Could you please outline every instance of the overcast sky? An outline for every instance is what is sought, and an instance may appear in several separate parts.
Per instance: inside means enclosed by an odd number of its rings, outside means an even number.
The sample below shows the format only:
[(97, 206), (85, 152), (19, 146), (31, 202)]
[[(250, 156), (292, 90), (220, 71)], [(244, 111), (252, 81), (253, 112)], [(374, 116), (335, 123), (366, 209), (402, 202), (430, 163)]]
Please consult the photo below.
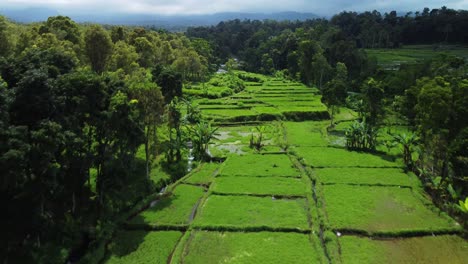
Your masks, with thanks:
[(0, 8), (18, 8), (41, 7), (50, 8), (58, 11), (62, 13), (95, 13), (102, 12), (172, 14), (208, 14), (220, 12), (255, 12), (259, 13), (266, 12), (291, 11), (306, 12), (310, 12), (322, 15), (330, 15), (345, 10), (353, 11), (376, 10), (383, 11), (396, 10), (401, 12), (422, 10), (423, 7), (436, 8), (444, 6), (455, 9), (468, 9), (468, 0), (447, 0), (443, 1), (425, 0), (337, 0), (0, 0)]

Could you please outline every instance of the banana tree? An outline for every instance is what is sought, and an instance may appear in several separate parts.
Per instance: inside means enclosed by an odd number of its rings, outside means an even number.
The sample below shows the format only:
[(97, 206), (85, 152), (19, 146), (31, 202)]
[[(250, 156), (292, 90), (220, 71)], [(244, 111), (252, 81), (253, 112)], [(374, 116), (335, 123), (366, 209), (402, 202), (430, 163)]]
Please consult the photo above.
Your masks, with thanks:
[(457, 206), (462, 212), (467, 213), (468, 213), (468, 196), (465, 200), (465, 201), (460, 200), (458, 205)]
[(401, 145), (403, 149), (403, 159), (405, 166), (409, 169), (411, 169), (413, 165), (412, 154), (413, 147), (419, 142), (419, 138), (414, 134), (410, 134), (402, 133), (404, 134), (401, 134), (391, 135), (395, 142)]
[(209, 144), (211, 140), (216, 139), (217, 133), (218, 128), (213, 128), (210, 122), (202, 121), (192, 127), (188, 127), (193, 145), (193, 153), (196, 160), (206, 160), (210, 158), (208, 151)]

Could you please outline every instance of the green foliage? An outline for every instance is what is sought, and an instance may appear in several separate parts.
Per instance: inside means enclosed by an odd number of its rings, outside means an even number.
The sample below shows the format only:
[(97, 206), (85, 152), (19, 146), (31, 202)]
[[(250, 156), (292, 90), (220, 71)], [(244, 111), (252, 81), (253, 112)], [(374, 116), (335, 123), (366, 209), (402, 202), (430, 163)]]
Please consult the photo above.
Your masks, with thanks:
[(51, 33), (55, 35), (59, 40), (64, 40), (69, 41), (75, 44), (79, 44), (81, 40), (80, 32), (77, 24), (68, 17), (64, 16), (56, 16), (54, 17), (49, 17), (45, 23), (39, 29), (39, 33), (42, 34), (47, 33)]
[(123, 41), (117, 41), (114, 45), (112, 54), (109, 59), (108, 69), (112, 71), (116, 71), (120, 69), (124, 71), (127, 74), (131, 74), (139, 66), (137, 63), (138, 55), (134, 47), (128, 44)]
[(263, 142), (264, 138), (263, 137), (266, 130), (266, 127), (264, 126), (256, 126), (254, 131), (251, 132), (251, 138), (250, 136), (249, 146), (250, 148), (254, 148), (255, 150), (259, 151), (263, 148), (264, 144)]
[(467, 197), (464, 202), (461, 199), (459, 202), (458, 207), (462, 212), (467, 213), (468, 213), (468, 197)]
[(437, 130), (445, 127), (448, 120), (452, 98), (451, 90), (448, 88), (449, 84), (443, 78), (439, 77), (434, 79), (422, 79), (417, 84), (420, 88), (420, 92), (418, 96), (418, 103), (416, 106), (418, 113), (418, 118), (421, 125), (421, 131)]
[(97, 25), (93, 25), (86, 29), (84, 40), (85, 44), (85, 53), (87, 57), (91, 64), (91, 68), (98, 73), (102, 73), (104, 70), (108, 60), (111, 55), (112, 51), (112, 42), (110, 37), (108, 33), (102, 27)]
[(361, 122), (356, 121), (347, 128), (345, 132), (346, 140), (346, 147), (351, 150), (375, 150), (377, 144), (378, 130), (365, 121)]
[(401, 134), (391, 135), (396, 143), (401, 145), (403, 149), (403, 161), (405, 165), (410, 170), (413, 166), (412, 154), (414, 150), (414, 146), (418, 143), (419, 139), (415, 134), (406, 134), (405, 133)]
[(193, 154), (196, 160), (208, 160), (210, 157), (208, 152), (208, 148), (211, 141), (216, 138), (218, 128), (212, 128), (210, 122), (202, 121), (191, 127), (189, 127), (190, 133), (190, 137), (192, 141), (193, 145)]
[(152, 70), (153, 81), (157, 83), (161, 87), (161, 91), (164, 97), (166, 103), (170, 102), (176, 97), (182, 97), (182, 77), (180, 74), (169, 68), (161, 68), (157, 67)]
[(382, 112), (382, 100), (384, 96), (384, 91), (382, 87), (382, 83), (372, 78), (369, 78), (363, 82), (361, 89), (363, 95), (364, 103), (366, 111), (366, 120), (369, 124), (374, 125), (377, 123), (378, 118)]
[(12, 40), (8, 31), (10, 26), (9, 23), (5, 17), (1, 16), (0, 17), (0, 56), (7, 57), (9, 54), (11, 50), (12, 46)]

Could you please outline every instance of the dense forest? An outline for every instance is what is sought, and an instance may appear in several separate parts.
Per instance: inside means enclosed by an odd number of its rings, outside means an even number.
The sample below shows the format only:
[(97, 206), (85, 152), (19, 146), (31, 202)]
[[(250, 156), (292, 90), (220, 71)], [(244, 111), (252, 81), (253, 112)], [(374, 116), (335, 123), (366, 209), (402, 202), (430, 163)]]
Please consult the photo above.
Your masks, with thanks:
[[(412, 134), (396, 135), (392, 141), (404, 146), (403, 158), (407, 169), (418, 175), (439, 207), (466, 222), (466, 215), (457, 203), (468, 195), (468, 64), (465, 58), (448, 55), (437, 56), (409, 64), (402, 64), (395, 70), (386, 70), (379, 65), (376, 58), (367, 54), (366, 49), (383, 48), (397, 49), (407, 44), (431, 44), (434, 50), (442, 50), (450, 45), (468, 45), (468, 12), (443, 8), (399, 15), (395, 12), (382, 14), (376, 11), (363, 13), (345, 12), (333, 16), (330, 20), (321, 19), (302, 21), (227, 21), (211, 27), (189, 28), (185, 34), (138, 27), (79, 24), (64, 16), (51, 17), (43, 23), (18, 24), (0, 16), (0, 167), (1, 209), (9, 215), (1, 220), (2, 233), (0, 254), (3, 263), (62, 263), (68, 259), (75, 260), (111, 233), (119, 216), (130, 211), (134, 205), (186, 173), (186, 164), (183, 149), (189, 137), (198, 145), (198, 159), (205, 159), (208, 139), (195, 141), (195, 135), (210, 135), (213, 131), (209, 123), (201, 122), (198, 110), (191, 105), (190, 98), (182, 90), (194, 84), (207, 84), (221, 63), (229, 71), (234, 68), (290, 79), (318, 88), (331, 116), (330, 130), (334, 127), (333, 117), (341, 106), (347, 106), (360, 114), (360, 122), (348, 129), (348, 148), (376, 152), (375, 131), (384, 128), (386, 124), (405, 123), (412, 127)], [(227, 95), (244, 89), (242, 78), (233, 74), (216, 81), (229, 88)], [(191, 130), (181, 129), (188, 124), (199, 124)]]

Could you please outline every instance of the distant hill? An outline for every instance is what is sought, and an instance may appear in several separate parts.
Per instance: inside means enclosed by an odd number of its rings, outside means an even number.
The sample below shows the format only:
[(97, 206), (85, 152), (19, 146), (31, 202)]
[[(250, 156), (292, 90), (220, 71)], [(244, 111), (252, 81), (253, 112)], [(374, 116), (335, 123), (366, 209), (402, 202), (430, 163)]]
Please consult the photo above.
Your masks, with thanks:
[(4, 9), (0, 8), (0, 14), (5, 16), (16, 22), (27, 23), (42, 21), (47, 20), (47, 18), (51, 16), (55, 16), (59, 14), (59, 12), (55, 10), (46, 8), (38, 8), (16, 9)]
[(40, 8), (28, 8), (30, 9), (16, 10), (0, 9), (0, 14), (4, 15), (15, 21), (25, 23), (42, 21), (46, 20), (49, 16), (54, 16), (60, 14), (69, 16), (77, 22), (89, 22), (105, 24), (126, 25), (140, 25), (160, 27), (168, 29), (179, 28), (185, 28), (191, 26), (203, 26), (214, 25), (222, 21), (237, 19), (263, 20), (268, 19), (281, 21), (286, 20), (303, 20), (317, 18), (319, 17), (312, 13), (287, 12), (269, 13), (250, 13), (230, 12), (201, 15), (158, 15), (136, 14), (112, 14), (106, 13), (97, 15), (97, 14), (88, 15), (78, 14), (62, 14), (55, 10)]

